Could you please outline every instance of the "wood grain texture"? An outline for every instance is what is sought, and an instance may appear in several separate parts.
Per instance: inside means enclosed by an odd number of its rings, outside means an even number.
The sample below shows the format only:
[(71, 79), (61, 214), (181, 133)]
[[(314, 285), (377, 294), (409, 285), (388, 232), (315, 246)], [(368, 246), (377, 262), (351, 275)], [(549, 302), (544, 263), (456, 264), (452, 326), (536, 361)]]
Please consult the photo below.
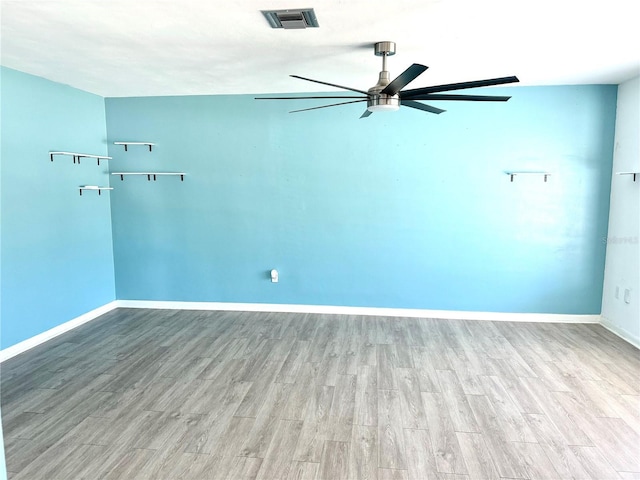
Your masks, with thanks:
[(525, 419), (553, 465), (560, 478), (590, 478), (589, 474), (585, 471), (581, 463), (569, 446), (565, 443), (564, 439), (555, 425), (544, 414), (526, 414)]
[(436, 478), (438, 474), (436, 462), (429, 433), (425, 430), (411, 429), (405, 429), (404, 434), (406, 450), (407, 464), (407, 473), (409, 480), (421, 480), (425, 478)]
[(427, 418), (422, 400), (418, 375), (414, 368), (395, 368), (395, 374), (400, 394), (400, 400), (402, 416), (402, 424), (404, 428), (427, 429)]
[(328, 440), (324, 442), (324, 447), (319, 467), (319, 471), (317, 475), (321, 478), (340, 480), (349, 480), (349, 452), (350, 442), (341, 442)]
[(497, 414), (487, 396), (469, 396), (469, 402), (479, 425), (490, 454), (492, 460), (501, 477), (514, 479), (519, 478), (528, 478), (522, 462), (516, 451), (513, 443), (507, 440), (505, 434), (501, 429)]
[(497, 478), (500, 476), (494, 464), (490, 453), (482, 434), (476, 433), (457, 432), (456, 434), (469, 474), (470, 478)]
[(377, 478), (378, 462), (377, 452), (378, 453), (377, 427), (356, 425), (353, 430), (350, 447), (349, 474), (348, 478), (352, 479), (369, 480), (374, 480)]
[(319, 463), (320, 462), (325, 439), (332, 437), (332, 433), (330, 430), (330, 414), (333, 402), (335, 387), (322, 386), (316, 385), (313, 391), (309, 392), (311, 396), (310, 403), (306, 413), (300, 438), (298, 442), (294, 459), (303, 462)]
[(435, 393), (423, 392), (422, 397), (426, 412), (429, 429), (428, 430), (430, 437), (436, 462), (436, 468), (438, 472), (445, 473), (466, 474), (467, 470), (449, 412), (449, 408), (444, 402), (442, 393)]
[(380, 468), (378, 471), (378, 480), (408, 480), (408, 475), (407, 470), (403, 470), (389, 469)]
[(454, 371), (450, 370), (438, 370), (437, 375), (438, 380), (442, 393), (443, 399), (446, 405), (455, 431), (460, 432), (478, 432), (478, 426), (467, 400), (459, 380)]
[(293, 458), (295, 450), (302, 427), (302, 421), (284, 420), (280, 420), (270, 444), (257, 476), (258, 480), (270, 480), (276, 478), (286, 478), (293, 462)]
[(406, 469), (405, 447), (403, 435), (401, 406), (398, 390), (379, 390), (378, 422), (379, 468)]
[(295, 462), (290, 466), (289, 474), (286, 480), (315, 480), (318, 472), (319, 465), (318, 463), (302, 462)]
[(378, 418), (378, 398), (377, 377), (375, 367), (367, 365), (358, 366), (356, 382), (356, 393), (354, 417), (354, 421), (356, 425), (371, 426), (377, 426)]
[(2, 419), (9, 479), (52, 479), (291, 480), (359, 479), (368, 480), (443, 480), (565, 478), (593, 479), (640, 478), (640, 353), (598, 325), (534, 324), (334, 315), (118, 309), (1, 364)]

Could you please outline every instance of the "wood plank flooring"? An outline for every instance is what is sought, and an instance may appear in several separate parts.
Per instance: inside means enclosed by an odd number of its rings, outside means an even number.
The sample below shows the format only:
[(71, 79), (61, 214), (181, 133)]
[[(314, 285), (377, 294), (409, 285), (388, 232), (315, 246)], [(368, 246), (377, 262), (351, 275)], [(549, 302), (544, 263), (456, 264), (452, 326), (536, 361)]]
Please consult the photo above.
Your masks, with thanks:
[(508, 323), (331, 315), (119, 309), (2, 364), (2, 414), (9, 479), (138, 479), (377, 480), (475, 479), (640, 479), (640, 352), (598, 325)]

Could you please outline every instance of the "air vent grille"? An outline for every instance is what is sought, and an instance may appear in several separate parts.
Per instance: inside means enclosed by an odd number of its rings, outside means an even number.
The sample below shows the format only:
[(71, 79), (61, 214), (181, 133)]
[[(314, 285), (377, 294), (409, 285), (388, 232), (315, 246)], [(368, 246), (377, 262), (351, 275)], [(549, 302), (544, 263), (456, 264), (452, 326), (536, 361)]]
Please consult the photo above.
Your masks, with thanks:
[(263, 14), (272, 28), (297, 29), (303, 29), (313, 27), (319, 27), (315, 13), (311, 7), (306, 9), (292, 9), (282, 10), (262, 11)]

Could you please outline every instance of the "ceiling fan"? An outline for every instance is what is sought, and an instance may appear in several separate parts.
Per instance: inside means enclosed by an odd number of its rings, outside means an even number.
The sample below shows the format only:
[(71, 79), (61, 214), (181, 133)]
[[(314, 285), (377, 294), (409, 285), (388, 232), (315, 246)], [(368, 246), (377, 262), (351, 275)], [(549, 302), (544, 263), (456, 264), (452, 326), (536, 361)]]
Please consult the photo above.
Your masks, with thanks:
[(303, 77), (296, 75), (289, 76), (316, 83), (335, 87), (359, 93), (361, 96), (319, 96), (297, 97), (256, 97), (255, 100), (289, 100), (312, 99), (350, 99), (349, 101), (290, 111), (294, 113), (367, 101), (367, 108), (360, 118), (368, 117), (373, 112), (398, 110), (401, 105), (436, 114), (446, 111), (418, 101), (494, 101), (503, 102), (509, 100), (510, 96), (460, 95), (438, 93), (457, 90), (519, 82), (517, 77), (513, 76), (433, 86), (407, 90), (401, 90), (429, 68), (420, 64), (413, 64), (391, 82), (390, 75), (386, 68), (387, 57), (395, 54), (396, 46), (395, 42), (386, 41), (374, 43), (374, 52), (376, 56), (382, 56), (382, 70), (379, 75), (378, 83), (367, 91)]

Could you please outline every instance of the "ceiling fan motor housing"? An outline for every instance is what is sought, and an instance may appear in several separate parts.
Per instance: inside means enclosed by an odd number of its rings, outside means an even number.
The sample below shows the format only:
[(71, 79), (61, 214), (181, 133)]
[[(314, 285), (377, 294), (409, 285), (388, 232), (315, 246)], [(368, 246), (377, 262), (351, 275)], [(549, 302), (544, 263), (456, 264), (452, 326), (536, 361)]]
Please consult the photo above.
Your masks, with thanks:
[(367, 109), (372, 112), (379, 111), (387, 111), (398, 110), (400, 106), (399, 94), (393, 95), (383, 94), (379, 93), (390, 83), (390, 75), (388, 71), (384, 70), (380, 72), (378, 83), (368, 90)]

